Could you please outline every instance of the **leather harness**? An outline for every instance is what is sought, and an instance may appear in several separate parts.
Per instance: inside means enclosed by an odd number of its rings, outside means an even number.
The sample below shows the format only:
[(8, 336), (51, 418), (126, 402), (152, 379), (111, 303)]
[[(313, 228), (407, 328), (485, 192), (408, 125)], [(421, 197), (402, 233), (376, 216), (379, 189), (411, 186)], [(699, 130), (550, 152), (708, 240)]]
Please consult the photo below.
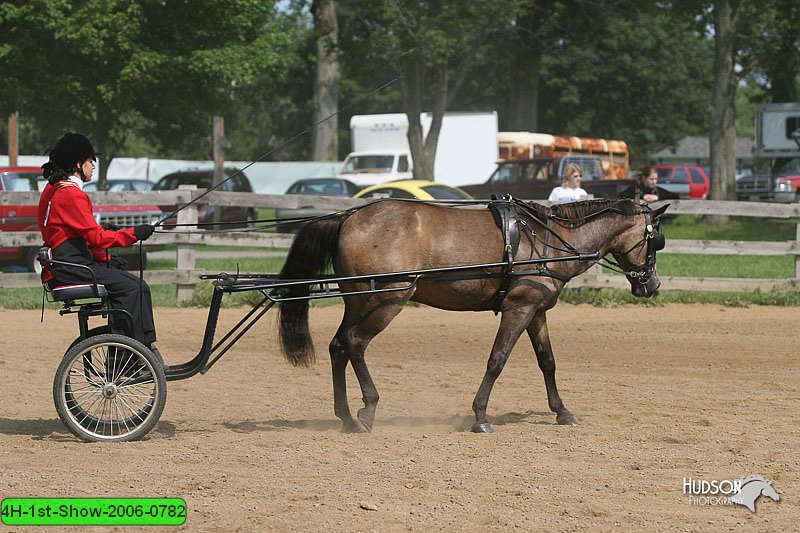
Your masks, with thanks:
[(506, 263), (501, 272), (502, 277), (500, 287), (494, 301), (492, 309), (495, 314), (499, 314), (503, 302), (510, 288), (512, 277), (514, 257), (519, 248), (520, 236), (516, 207), (511, 196), (506, 195), (498, 199), (496, 195), (492, 195), (491, 201), (488, 205), (493, 217), (501, 232), (504, 246), (503, 259)]
[[(520, 238), (520, 225), (527, 227), (531, 226), (524, 220), (518, 219), (517, 205), (526, 214), (542, 224), (545, 228), (542, 254), (542, 259), (546, 259), (550, 245), (551, 236), (554, 232), (550, 215), (551, 210), (548, 206), (546, 220), (542, 221), (524, 202), (509, 195), (504, 195), (499, 198), (493, 194), (488, 206), (493, 215), (494, 220), (500, 230), (503, 237), (503, 260), (507, 263), (498, 274), (502, 279), (491, 309), (496, 315), (500, 312), (504, 300), (509, 291), (513, 277), (524, 275), (547, 276), (565, 283), (569, 281), (570, 277), (549, 269), (546, 263), (542, 263), (534, 268), (515, 271), (513, 261), (519, 248)], [(533, 233), (532, 226), (529, 231)], [(532, 238), (536, 238), (534, 233)]]

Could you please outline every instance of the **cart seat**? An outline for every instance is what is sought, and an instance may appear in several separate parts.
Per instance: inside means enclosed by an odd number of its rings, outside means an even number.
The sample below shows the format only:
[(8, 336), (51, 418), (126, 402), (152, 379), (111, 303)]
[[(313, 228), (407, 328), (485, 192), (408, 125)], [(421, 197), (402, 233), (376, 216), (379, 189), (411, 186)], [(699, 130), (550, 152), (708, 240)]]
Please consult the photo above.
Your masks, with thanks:
[(107, 296), (107, 291), (104, 285), (98, 284), (79, 284), (75, 285), (66, 285), (53, 288), (51, 292), (54, 301), (60, 302), (91, 298), (102, 298)]

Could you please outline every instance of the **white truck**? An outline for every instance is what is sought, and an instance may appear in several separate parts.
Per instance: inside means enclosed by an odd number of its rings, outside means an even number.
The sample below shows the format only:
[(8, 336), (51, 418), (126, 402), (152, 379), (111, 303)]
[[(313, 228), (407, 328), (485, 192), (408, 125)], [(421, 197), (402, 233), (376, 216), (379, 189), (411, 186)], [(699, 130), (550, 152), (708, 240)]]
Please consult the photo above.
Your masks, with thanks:
[(756, 110), (756, 138), (755, 155), (768, 161), (770, 167), (752, 175), (739, 178), (736, 183), (736, 193), (739, 200), (765, 201), (787, 203), (800, 201), (800, 103), (760, 104)]
[[(406, 114), (402, 113), (393, 114), (355, 115), (350, 120), (352, 152), (346, 157), (339, 177), (347, 179), (360, 186), (366, 186), (413, 177), (413, 163), (407, 138), (408, 122)], [(494, 171), (498, 158), (498, 124), (496, 112), (454, 112), (445, 114), (438, 142), (434, 167), (434, 180), (452, 187), (482, 181)], [(431, 113), (424, 113), (420, 116), (424, 135), (428, 133), (432, 120)]]

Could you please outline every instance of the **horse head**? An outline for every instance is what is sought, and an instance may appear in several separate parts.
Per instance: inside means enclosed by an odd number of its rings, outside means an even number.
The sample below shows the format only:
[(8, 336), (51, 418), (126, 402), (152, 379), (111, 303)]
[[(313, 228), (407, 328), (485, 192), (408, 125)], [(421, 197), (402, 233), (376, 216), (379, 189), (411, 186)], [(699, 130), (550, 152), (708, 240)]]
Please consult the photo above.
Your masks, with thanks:
[(660, 229), (660, 218), (667, 209), (667, 205), (652, 211), (648, 205), (641, 205), (634, 223), (627, 229), (619, 234), (614, 240), (609, 251), (620, 266), (631, 286), (631, 291), (634, 296), (641, 297), (650, 297), (657, 294), (660, 284), (656, 268), (656, 252), (664, 248), (665, 244), (664, 236)]

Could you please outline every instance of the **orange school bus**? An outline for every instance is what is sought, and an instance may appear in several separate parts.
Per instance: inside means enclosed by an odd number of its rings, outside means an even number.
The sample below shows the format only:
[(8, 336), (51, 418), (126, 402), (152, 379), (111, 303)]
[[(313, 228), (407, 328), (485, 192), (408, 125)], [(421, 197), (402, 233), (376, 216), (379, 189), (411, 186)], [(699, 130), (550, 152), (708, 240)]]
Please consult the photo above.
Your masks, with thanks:
[(498, 132), (499, 156), (502, 161), (543, 157), (559, 157), (567, 155), (598, 155), (601, 159), (606, 179), (627, 179), (630, 173), (629, 152), (627, 145), (624, 141), (563, 136), (526, 132)]

